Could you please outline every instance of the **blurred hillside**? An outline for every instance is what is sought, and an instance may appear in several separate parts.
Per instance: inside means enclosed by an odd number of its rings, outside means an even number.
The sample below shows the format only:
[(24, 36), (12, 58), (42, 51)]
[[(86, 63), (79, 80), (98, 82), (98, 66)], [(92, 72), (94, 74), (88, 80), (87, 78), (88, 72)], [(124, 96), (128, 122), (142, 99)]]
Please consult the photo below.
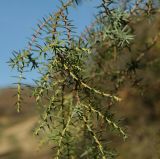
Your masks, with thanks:
[(49, 153), (49, 149), (45, 148), (43, 148), (39, 151), (37, 151), (39, 142), (38, 141), (33, 134), (33, 129), (35, 125), (35, 124), (38, 120), (37, 114), (34, 105), (33, 99), (28, 96), (28, 92), (27, 88), (24, 92), (25, 92), (24, 97), (24, 106), (20, 114), (16, 112), (16, 107), (14, 107), (14, 105), (16, 101), (16, 97), (13, 96), (17, 93), (15, 89), (2, 89), (4, 90), (0, 90), (0, 141), (0, 159), (27, 159), (32, 158), (43, 159), (47, 157)]
[[(150, 100), (150, 102), (158, 107), (160, 106), (160, 98), (157, 97), (156, 102), (154, 98), (150, 98), (155, 95), (159, 90), (158, 85), (155, 83), (149, 86), (152, 87), (152, 90), (147, 92), (147, 98), (141, 97), (136, 89), (125, 88), (119, 92), (120, 95), (123, 99), (122, 103), (114, 108), (114, 112), (116, 112), (121, 119), (123, 116), (123, 122), (128, 132), (129, 138), (124, 142), (119, 138), (114, 136), (110, 136), (111, 144), (112, 142), (113, 147), (117, 149), (119, 155), (118, 159), (160, 159), (160, 129), (159, 125), (160, 119), (158, 113), (158, 109), (156, 112), (158, 116), (153, 119), (150, 118), (150, 113), (152, 113), (148, 107), (145, 103), (146, 100)], [(33, 129), (35, 124), (38, 120), (38, 115), (37, 115), (33, 100), (32, 98), (26, 97), (25, 100), (26, 104), (24, 105), (21, 113), (17, 113), (14, 104), (16, 100), (13, 96), (16, 92), (15, 90), (11, 89), (5, 89), (0, 91), (0, 128), (0, 143), (1, 147), (0, 152), (0, 159), (26, 159), (30, 158), (39, 159), (45, 159), (49, 158), (51, 147), (44, 146), (37, 152), (39, 141), (33, 134)]]

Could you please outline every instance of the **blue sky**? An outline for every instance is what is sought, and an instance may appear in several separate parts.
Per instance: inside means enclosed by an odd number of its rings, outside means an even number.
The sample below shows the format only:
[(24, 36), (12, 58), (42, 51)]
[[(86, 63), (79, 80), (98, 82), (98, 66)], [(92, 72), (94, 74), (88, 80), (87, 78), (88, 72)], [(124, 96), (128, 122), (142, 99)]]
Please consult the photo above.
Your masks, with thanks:
[[(33, 33), (33, 29), (39, 20), (44, 16), (48, 15), (48, 13), (52, 12), (57, 10), (58, 0), (0, 0), (0, 85), (1, 89), (2, 87), (13, 86), (11, 85), (17, 81), (12, 76), (18, 75), (16, 73), (16, 72), (11, 70), (8, 66), (7, 62), (12, 55), (13, 50), (20, 50), (26, 46), (28, 39), (31, 35)], [(98, 3), (98, 0), (87, 1), (85, 0), (85, 3), (80, 5), (77, 9), (72, 10), (72, 18), (74, 21), (74, 23), (77, 28), (78, 32), (80, 32), (84, 30), (85, 26), (86, 26), (92, 21), (94, 16), (93, 16), (96, 10), (95, 7)], [(31, 73), (28, 77), (26, 83), (32, 83), (32, 79), (36, 79), (37, 75), (36, 73)]]

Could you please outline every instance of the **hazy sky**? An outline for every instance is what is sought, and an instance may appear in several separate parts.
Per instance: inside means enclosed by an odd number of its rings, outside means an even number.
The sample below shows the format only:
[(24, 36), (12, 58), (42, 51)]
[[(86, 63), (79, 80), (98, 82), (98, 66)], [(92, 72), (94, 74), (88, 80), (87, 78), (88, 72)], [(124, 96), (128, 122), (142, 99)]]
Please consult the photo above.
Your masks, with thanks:
[[(0, 87), (3, 87), (10, 86), (17, 81), (12, 76), (16, 75), (16, 72), (11, 70), (8, 66), (7, 62), (12, 55), (13, 50), (20, 50), (26, 46), (28, 40), (33, 32), (33, 29), (41, 17), (45, 16), (52, 12), (57, 10), (58, 0), (0, 0)], [(98, 4), (98, 0), (91, 0), (93, 1), (88, 1), (83, 4), (82, 4), (76, 9), (72, 11), (72, 18), (74, 21), (75, 26), (78, 28), (78, 32), (81, 32), (85, 27), (87, 25), (93, 20), (93, 15), (97, 9), (93, 8)], [(28, 78), (27, 83), (32, 83), (32, 79), (37, 77), (36, 73), (32, 73)]]

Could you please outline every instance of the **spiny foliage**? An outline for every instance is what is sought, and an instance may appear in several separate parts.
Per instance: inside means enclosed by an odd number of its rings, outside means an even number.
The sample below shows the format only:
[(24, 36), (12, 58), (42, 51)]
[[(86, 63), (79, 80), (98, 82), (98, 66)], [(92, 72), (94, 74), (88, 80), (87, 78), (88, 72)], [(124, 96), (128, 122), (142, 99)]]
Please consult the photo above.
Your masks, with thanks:
[[(18, 99), (16, 104), (18, 112), (20, 111), (22, 102), (22, 92), (24, 76), (25, 71), (37, 70), (41, 77), (41, 78), (35, 81), (35, 87), (33, 87), (33, 95), (40, 110), (40, 115), (41, 119), (38, 127), (35, 131), (36, 135), (44, 135), (41, 143), (46, 142), (53, 143), (53, 158), (59, 159), (62, 158), (103, 158), (103, 159), (115, 157), (115, 154), (110, 151), (105, 137), (106, 129), (108, 127), (117, 132), (126, 140), (127, 136), (125, 132), (113, 118), (109, 109), (110, 106), (122, 100), (116, 95), (117, 91), (106, 93), (105, 90), (101, 90), (96, 87), (96, 83), (90, 84), (91, 76), (89, 67), (91, 63), (90, 60), (94, 56), (96, 45), (107, 43), (107, 51), (106, 53), (109, 58), (115, 60), (121, 51), (126, 48), (130, 48), (134, 38), (130, 24), (130, 22), (138, 16), (149, 16), (155, 11), (152, 0), (144, 1), (140, 0), (131, 2), (125, 2), (125, 8), (124, 4), (114, 0), (99, 0), (100, 5), (98, 6), (99, 12), (91, 27), (87, 28), (85, 32), (81, 36), (75, 35), (73, 22), (69, 18), (69, 10), (77, 1), (70, 0), (66, 2), (61, 1), (61, 6), (56, 13), (52, 14), (45, 18), (37, 25), (38, 29), (36, 30), (28, 44), (28, 48), (19, 52), (15, 52), (10, 62), (11, 68), (16, 68), (19, 73), (19, 77), (17, 95)], [(106, 105), (105, 108), (101, 102), (106, 101)], [(129, 66), (129, 69), (133, 69), (134, 66)], [(100, 126), (106, 128), (100, 130)], [(81, 147), (76, 146), (81, 144)]]

